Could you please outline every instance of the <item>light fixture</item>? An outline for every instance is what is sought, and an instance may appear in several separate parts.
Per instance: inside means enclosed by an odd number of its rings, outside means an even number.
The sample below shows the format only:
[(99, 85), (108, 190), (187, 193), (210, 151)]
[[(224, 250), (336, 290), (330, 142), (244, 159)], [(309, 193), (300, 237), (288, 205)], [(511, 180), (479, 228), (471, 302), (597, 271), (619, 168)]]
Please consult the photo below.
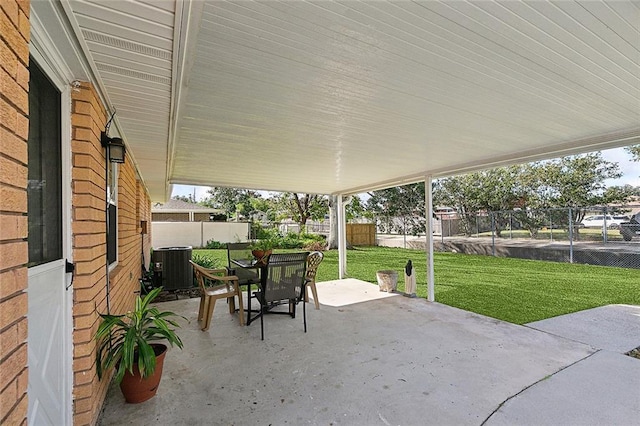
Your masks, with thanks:
[(107, 122), (105, 126), (105, 130), (101, 134), (101, 145), (106, 148), (106, 158), (108, 162), (115, 163), (124, 163), (125, 161), (126, 148), (122, 139), (118, 137), (114, 137), (112, 138), (108, 136), (109, 129), (112, 122), (114, 118), (116, 113), (115, 109)]
[(125, 161), (126, 148), (122, 139), (117, 137), (108, 137), (106, 131), (101, 133), (101, 145), (107, 148), (107, 157), (110, 162), (115, 163), (124, 163)]

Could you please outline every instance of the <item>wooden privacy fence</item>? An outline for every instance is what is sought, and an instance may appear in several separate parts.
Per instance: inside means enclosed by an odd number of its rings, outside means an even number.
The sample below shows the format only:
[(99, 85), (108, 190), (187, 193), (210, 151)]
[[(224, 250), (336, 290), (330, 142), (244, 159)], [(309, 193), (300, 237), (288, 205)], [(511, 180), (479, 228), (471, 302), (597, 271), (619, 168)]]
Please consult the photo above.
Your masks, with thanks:
[(354, 246), (374, 246), (376, 242), (375, 236), (376, 232), (375, 224), (371, 223), (362, 224), (354, 223), (347, 223), (346, 226), (346, 238), (349, 243)]

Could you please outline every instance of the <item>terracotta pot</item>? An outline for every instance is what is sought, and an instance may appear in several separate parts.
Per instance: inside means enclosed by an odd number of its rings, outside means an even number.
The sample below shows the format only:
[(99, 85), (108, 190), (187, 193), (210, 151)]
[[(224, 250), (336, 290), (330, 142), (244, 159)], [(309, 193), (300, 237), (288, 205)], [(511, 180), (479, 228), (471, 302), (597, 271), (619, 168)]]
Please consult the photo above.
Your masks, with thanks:
[(268, 257), (272, 252), (272, 250), (252, 250), (252, 254), (256, 260), (258, 264), (266, 264), (268, 259)]
[(159, 385), (162, 373), (164, 360), (167, 350), (167, 346), (162, 344), (152, 344), (156, 357), (156, 367), (153, 375), (145, 378), (141, 378), (137, 365), (134, 365), (133, 374), (126, 372), (120, 385), (121, 390), (127, 403), (141, 403), (155, 396)]

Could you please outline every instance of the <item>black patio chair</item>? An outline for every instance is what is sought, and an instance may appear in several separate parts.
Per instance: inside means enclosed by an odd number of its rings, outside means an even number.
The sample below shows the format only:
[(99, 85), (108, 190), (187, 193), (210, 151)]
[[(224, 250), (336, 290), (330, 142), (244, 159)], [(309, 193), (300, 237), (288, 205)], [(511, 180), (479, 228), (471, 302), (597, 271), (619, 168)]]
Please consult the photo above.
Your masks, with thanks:
[(251, 269), (241, 268), (232, 263), (232, 259), (239, 260), (250, 260), (254, 258), (251, 252), (250, 243), (227, 243), (228, 265), (228, 269), (230, 274), (238, 277), (239, 283), (241, 285), (257, 284), (260, 283), (259, 269)]
[(251, 284), (260, 284), (260, 271), (258, 268), (254, 269), (243, 268), (233, 264), (231, 259), (240, 260), (250, 260), (254, 258), (251, 252), (250, 243), (228, 243), (227, 246), (228, 264), (227, 269), (229, 275), (233, 275), (238, 277), (239, 286), (247, 286), (247, 306), (248, 314), (250, 317), (251, 309)]
[[(285, 314), (295, 318), (296, 312), (296, 306), (299, 302), (303, 302), (303, 320), (305, 334), (307, 330), (306, 319), (305, 286), (306, 282), (306, 269), (308, 252), (296, 253), (270, 254), (266, 268), (267, 272), (266, 280), (258, 292), (253, 292), (261, 307), (259, 314), (261, 325), (261, 340), (264, 340), (264, 315), (268, 313)], [(286, 304), (289, 311), (278, 310), (278, 306), (282, 306)]]

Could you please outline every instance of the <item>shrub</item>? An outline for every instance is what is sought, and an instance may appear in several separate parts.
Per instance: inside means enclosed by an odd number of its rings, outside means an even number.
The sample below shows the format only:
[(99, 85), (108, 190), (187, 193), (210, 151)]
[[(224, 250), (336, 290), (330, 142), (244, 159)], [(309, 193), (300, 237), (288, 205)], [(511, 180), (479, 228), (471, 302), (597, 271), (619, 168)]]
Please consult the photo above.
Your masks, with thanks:
[(208, 240), (205, 247), (203, 248), (210, 249), (226, 249), (226, 243), (222, 243), (218, 241), (216, 241), (212, 239), (213, 240)]
[(213, 269), (218, 268), (218, 263), (217, 259), (210, 257), (206, 255), (197, 253), (193, 253), (192, 255), (192, 259), (191, 260), (195, 263), (201, 266), (209, 269)]
[(286, 249), (299, 249), (316, 244), (315, 246), (319, 245), (324, 247), (325, 243), (325, 237), (321, 235), (302, 233), (290, 233), (283, 235), (276, 229), (262, 229), (259, 233), (258, 231), (259, 241), (268, 241), (273, 248)]
[[(214, 269), (218, 268), (218, 260), (214, 258), (208, 256), (204, 254), (192, 253), (192, 261), (198, 265), (210, 269)], [(194, 273), (193, 282), (193, 287), (198, 287), (199, 285), (196, 278)]]
[(303, 244), (303, 248), (313, 244), (318, 243), (322, 245), (324, 247), (326, 244), (326, 238), (324, 235), (303, 233), (299, 236)]
[(326, 242), (322, 241), (322, 242), (319, 241), (315, 241), (305, 246), (302, 248), (306, 251), (324, 251), (326, 247)]

